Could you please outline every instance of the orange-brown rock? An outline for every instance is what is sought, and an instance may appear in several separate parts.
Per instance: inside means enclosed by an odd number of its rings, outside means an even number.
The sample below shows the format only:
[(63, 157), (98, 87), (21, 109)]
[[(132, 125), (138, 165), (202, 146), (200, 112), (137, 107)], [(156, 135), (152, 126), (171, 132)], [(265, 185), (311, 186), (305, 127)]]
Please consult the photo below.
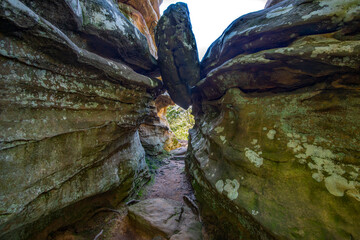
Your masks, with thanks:
[(148, 41), (150, 52), (155, 56), (157, 56), (157, 53), (154, 36), (154, 30), (160, 17), (160, 12), (159, 7), (163, 0), (148, 0), (144, 1), (128, 0), (118, 0), (120, 10), (124, 13), (124, 14), (144, 35)]

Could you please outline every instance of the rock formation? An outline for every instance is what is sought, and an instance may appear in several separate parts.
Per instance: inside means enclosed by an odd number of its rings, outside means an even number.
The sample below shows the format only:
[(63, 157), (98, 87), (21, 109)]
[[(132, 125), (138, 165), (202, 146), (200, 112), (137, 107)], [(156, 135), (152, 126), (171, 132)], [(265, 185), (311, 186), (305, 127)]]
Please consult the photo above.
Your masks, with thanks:
[(170, 105), (174, 105), (174, 104), (169, 95), (166, 93), (157, 97), (155, 101), (151, 104), (152, 110), (148, 116), (145, 120), (143, 124), (140, 125), (140, 137), (142, 145), (148, 155), (155, 156), (163, 152), (164, 150), (168, 152), (181, 146), (174, 134), (170, 129), (169, 125), (166, 119), (166, 108)]
[(186, 4), (182, 3), (179, 3), (170, 5), (161, 18), (157, 26), (155, 36), (158, 49), (159, 58), (158, 60), (162, 78), (165, 86), (174, 102), (186, 110), (191, 104), (191, 89), (200, 79), (200, 74), (198, 54), (194, 35), (191, 29), (191, 24), (189, 16), (189, 12)]
[(196, 124), (191, 132), (187, 170), (193, 177), (193, 183), (204, 220), (220, 227), (218, 237), (224, 239), (318, 239), (360, 239), (360, 155), (358, 150), (360, 146), (360, 111), (359, 106), (360, 90), (360, 4), (357, 0), (340, 1), (326, 0), (320, 1), (286, 0), (267, 9), (246, 15), (234, 21), (210, 47), (201, 63), (203, 79), (197, 84), (193, 100)]
[[(155, 36), (159, 54), (159, 65), (165, 85), (173, 101), (186, 109), (192, 104), (197, 124), (191, 132), (185, 170), (191, 175), (202, 219), (208, 224), (216, 227), (212, 234), (219, 239), (360, 239), (360, 107), (360, 4), (358, 0), (269, 0), (266, 9), (243, 16), (234, 21), (210, 47), (200, 65), (187, 7), (181, 3), (170, 6), (160, 20)], [(171, 142), (168, 127), (164, 121), (166, 106), (173, 103), (164, 95), (159, 96), (164, 90), (161, 81), (152, 77), (158, 74), (153, 28), (159, 18), (158, 6), (162, 0), (134, 1), (116, 0), (1, 0), (0, 5), (0, 234), (0, 239), (47, 239), (51, 231), (57, 236), (76, 236), (76, 230), (69, 234), (61, 230), (75, 222), (80, 226), (83, 219), (105, 209), (120, 215), (120, 211), (111, 209), (122, 202), (149, 178), (144, 154), (156, 155)], [(179, 202), (163, 199), (149, 199), (127, 207), (133, 225), (142, 227), (150, 238), (199, 239), (201, 226), (191, 210)]]
[(123, 14), (128, 17), (128, 18), (141, 32), (147, 39), (148, 44), (152, 55), (157, 57), (157, 52), (154, 35), (155, 27), (157, 24), (160, 17), (159, 7), (163, 0), (142, 1), (130, 0), (118, 0), (119, 7)]
[(150, 53), (146, 39), (134, 25), (129, 22), (113, 1), (99, 0), (32, 1), (4, 0), (0, 2), (0, 79), (1, 88), (0, 137), (0, 239), (23, 239), (51, 224), (47, 231), (75, 221), (98, 206), (112, 206), (121, 201), (146, 177), (147, 170), (144, 159), (144, 151), (141, 145), (138, 130), (139, 126), (151, 111), (151, 103), (162, 85), (160, 81), (138, 73), (152, 75), (157, 68), (156, 60)]

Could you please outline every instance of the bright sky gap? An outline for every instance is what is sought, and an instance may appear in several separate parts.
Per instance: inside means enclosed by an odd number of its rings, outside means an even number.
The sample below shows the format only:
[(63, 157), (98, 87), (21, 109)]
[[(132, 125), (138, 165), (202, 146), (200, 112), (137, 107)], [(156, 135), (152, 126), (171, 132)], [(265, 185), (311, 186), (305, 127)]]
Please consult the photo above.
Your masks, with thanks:
[[(260, 10), (264, 8), (266, 0), (224, 0), (220, 1), (216, 0), (183, 0), (182, 2), (187, 3), (190, 13), (193, 31), (196, 38), (197, 45), (199, 52), (200, 61), (211, 43), (214, 42), (219, 37), (229, 24), (239, 17), (248, 13)], [(175, 0), (164, 0), (160, 7), (161, 14), (170, 4), (179, 2)]]

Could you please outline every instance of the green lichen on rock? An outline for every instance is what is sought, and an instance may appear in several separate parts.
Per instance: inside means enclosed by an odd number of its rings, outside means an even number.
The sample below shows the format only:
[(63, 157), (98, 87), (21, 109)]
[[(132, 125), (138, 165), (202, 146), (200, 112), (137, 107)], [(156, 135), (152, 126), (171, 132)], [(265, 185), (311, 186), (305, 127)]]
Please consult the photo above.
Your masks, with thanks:
[[(359, 148), (360, 118), (359, 106), (360, 64), (359, 30), (349, 26), (358, 22), (359, 1), (327, 1), (302, 1), (283, 1), (262, 11), (246, 15), (233, 22), (209, 49), (202, 62), (203, 78), (196, 86), (196, 91), (193, 96), (193, 106), (196, 123), (190, 135), (188, 171), (193, 177), (193, 182), (205, 221), (211, 222), (223, 231), (234, 232), (232, 236), (225, 235), (227, 239), (328, 239), (359, 239), (360, 162)], [(210, 220), (215, 214), (217, 220)]]

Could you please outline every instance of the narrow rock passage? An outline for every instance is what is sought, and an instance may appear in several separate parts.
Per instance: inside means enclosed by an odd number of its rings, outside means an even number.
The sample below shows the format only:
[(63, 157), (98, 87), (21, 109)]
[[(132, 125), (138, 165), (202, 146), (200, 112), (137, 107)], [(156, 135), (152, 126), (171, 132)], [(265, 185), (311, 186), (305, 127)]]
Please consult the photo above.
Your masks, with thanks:
[(185, 165), (184, 161), (187, 148), (181, 147), (171, 152), (170, 156), (160, 161), (162, 165), (157, 169), (157, 165), (150, 164), (150, 168), (154, 168), (152, 180), (140, 190), (136, 200), (132, 200), (127, 203), (128, 205), (123, 204), (116, 209), (104, 208), (100, 208), (85, 219), (81, 220), (75, 224), (49, 234), (47, 239), (56, 240), (81, 240), (85, 239), (108, 240), (160, 240), (164, 239), (177, 240), (198, 240), (203, 239), (202, 224), (199, 219), (197, 207), (195, 204), (195, 199), (190, 182), (185, 173)]

